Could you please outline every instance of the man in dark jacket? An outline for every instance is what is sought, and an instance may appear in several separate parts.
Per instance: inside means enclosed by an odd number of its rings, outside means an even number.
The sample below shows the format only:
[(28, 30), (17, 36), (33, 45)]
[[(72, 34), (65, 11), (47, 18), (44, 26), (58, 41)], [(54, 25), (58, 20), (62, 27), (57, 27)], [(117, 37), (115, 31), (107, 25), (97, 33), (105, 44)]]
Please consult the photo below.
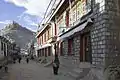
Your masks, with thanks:
[(21, 58), (22, 60), (21, 56), (19, 56), (18, 61), (20, 64), (21, 62)]

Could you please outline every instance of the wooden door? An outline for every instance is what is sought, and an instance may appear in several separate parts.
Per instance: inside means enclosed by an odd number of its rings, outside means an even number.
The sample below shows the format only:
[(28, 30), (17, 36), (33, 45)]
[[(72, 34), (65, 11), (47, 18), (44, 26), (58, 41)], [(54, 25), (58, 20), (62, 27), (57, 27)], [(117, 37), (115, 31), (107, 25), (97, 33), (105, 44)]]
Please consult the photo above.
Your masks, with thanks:
[(92, 57), (91, 48), (91, 44), (90, 33), (86, 33), (82, 35), (81, 34), (80, 45), (80, 61), (87, 62), (92, 62)]

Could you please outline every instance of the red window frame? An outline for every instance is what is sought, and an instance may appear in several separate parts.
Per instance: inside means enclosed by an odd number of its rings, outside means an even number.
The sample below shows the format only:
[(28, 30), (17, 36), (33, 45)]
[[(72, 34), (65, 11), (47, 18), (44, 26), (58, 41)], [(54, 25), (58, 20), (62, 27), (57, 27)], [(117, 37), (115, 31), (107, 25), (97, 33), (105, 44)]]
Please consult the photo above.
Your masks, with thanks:
[(72, 43), (73, 39), (69, 39), (68, 42), (68, 55), (71, 55), (72, 53)]
[(66, 11), (66, 27), (69, 27), (69, 11)]
[(57, 35), (57, 28), (56, 23), (54, 23), (55, 25), (55, 35)]

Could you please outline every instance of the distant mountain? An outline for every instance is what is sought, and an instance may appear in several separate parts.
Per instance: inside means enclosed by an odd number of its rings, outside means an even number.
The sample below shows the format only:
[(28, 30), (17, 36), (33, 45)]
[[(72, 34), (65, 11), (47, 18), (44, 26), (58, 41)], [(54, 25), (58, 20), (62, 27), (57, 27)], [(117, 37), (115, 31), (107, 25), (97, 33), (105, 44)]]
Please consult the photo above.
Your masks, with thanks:
[(33, 40), (35, 40), (35, 32), (33, 32), (30, 30), (24, 27), (23, 27), (17, 23), (13, 21), (14, 22), (8, 25), (3, 29), (1, 30), (3, 31), (1, 31), (3, 35), (8, 36), (10, 39), (15, 40), (15, 41), (17, 44), (18, 45), (23, 49), (26, 49), (27, 48), (27, 44)]

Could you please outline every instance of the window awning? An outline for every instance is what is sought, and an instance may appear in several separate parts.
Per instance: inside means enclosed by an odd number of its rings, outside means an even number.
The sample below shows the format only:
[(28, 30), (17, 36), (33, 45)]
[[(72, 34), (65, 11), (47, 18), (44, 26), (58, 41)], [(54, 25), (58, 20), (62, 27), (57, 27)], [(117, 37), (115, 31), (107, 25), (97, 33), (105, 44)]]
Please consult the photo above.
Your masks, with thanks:
[(58, 37), (57, 41), (62, 40), (65, 38), (69, 37), (77, 32), (81, 31), (82, 30), (86, 27), (88, 23), (93, 22), (90, 17), (87, 21), (75, 28), (71, 30), (70, 29), (64, 34)]
[(48, 47), (52, 46), (50, 45), (52, 44), (44, 44), (46, 45), (39, 46), (38, 49), (42, 49)]

